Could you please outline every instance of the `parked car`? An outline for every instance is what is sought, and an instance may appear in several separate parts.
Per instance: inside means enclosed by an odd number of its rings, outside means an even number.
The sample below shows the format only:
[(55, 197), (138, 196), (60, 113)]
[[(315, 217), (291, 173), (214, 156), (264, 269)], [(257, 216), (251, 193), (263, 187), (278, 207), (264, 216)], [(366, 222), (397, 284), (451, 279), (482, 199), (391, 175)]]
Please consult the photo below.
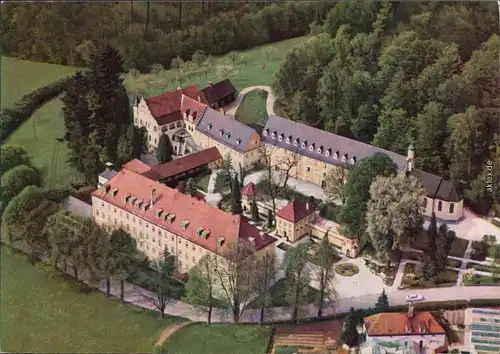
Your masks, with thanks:
[(415, 293), (413, 294), (408, 294), (406, 297), (406, 301), (409, 302), (415, 302), (424, 300), (424, 298), (421, 294)]

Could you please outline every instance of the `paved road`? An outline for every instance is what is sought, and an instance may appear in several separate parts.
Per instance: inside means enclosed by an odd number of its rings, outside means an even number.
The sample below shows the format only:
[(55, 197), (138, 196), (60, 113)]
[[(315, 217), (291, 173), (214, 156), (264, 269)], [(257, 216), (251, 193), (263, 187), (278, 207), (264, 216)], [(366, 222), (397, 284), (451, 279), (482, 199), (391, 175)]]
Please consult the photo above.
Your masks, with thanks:
[[(492, 299), (500, 297), (500, 287), (452, 287), (448, 288), (424, 289), (417, 291), (423, 296), (426, 301), (445, 301), (479, 299)], [(335, 308), (328, 308), (324, 310), (324, 316), (339, 313), (347, 313), (352, 306), (355, 310), (372, 306), (376, 303), (379, 294), (368, 294), (362, 296), (347, 298), (341, 298), (337, 300)], [(165, 314), (174, 316), (178, 316), (186, 318), (192, 321), (206, 321), (206, 315), (197, 311), (190, 305), (177, 300), (171, 300), (166, 309)], [(146, 300), (144, 295), (149, 293), (148, 291), (127, 283), (125, 287), (125, 300), (128, 302), (140, 307), (155, 310), (154, 306)], [(390, 304), (394, 306), (406, 304), (406, 296), (410, 291), (387, 291)], [(268, 317), (268, 321), (277, 321), (290, 319), (291, 315), (291, 309), (287, 307), (276, 307), (273, 316)], [(257, 323), (259, 318), (259, 310), (245, 310), (242, 316), (240, 322)], [(214, 321), (229, 323), (233, 322), (231, 316), (225, 311), (218, 309), (214, 311)], [(317, 313), (317, 308), (313, 305), (308, 305), (303, 308), (303, 314), (301, 318), (315, 317)], [(111, 290), (113, 296), (119, 296), (119, 283), (113, 280)], [(103, 282), (99, 290), (105, 291), (105, 285)]]
[(266, 102), (266, 109), (269, 116), (275, 115), (274, 108), (274, 104), (276, 99), (274, 95), (270, 86), (250, 86), (252, 87), (247, 87), (240, 91), (235, 101), (233, 102), (225, 108), (225, 114), (234, 117), (236, 113), (237, 109), (241, 103), (246, 93), (255, 90), (265, 90), (268, 94)]

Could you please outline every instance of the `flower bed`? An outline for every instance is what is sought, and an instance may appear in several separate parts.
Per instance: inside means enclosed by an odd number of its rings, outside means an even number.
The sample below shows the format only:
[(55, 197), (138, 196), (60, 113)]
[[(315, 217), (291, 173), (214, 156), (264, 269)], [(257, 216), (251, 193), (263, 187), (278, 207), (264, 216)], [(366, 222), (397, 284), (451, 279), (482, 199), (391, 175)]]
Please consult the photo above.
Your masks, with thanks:
[(348, 276), (353, 276), (359, 273), (359, 268), (357, 265), (350, 263), (343, 263), (339, 265), (335, 268), (335, 272), (340, 275), (350, 277)]

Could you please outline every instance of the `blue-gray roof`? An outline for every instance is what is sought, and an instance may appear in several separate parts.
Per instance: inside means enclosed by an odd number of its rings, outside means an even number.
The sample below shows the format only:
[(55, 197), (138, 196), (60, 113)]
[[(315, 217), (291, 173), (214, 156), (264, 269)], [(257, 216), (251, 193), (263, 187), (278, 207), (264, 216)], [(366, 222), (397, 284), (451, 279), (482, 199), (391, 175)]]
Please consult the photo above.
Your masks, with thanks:
[(110, 179), (116, 175), (117, 173), (116, 171), (112, 170), (108, 171), (105, 171), (99, 174), (99, 176), (103, 177), (109, 180)]
[(250, 127), (232, 118), (226, 116), (210, 108), (207, 108), (198, 122), (196, 129), (204, 134), (225, 145), (233, 149), (244, 152), (253, 135), (256, 131)]
[[(377, 152), (381, 152), (389, 156), (397, 166), (399, 171), (403, 171), (406, 167), (406, 157), (402, 155), (389, 151), (364, 143), (318, 129), (284, 118), (276, 116), (270, 116), (264, 128), (263, 133), (262, 141), (312, 158), (330, 164), (343, 164), (342, 158), (346, 155), (347, 163), (353, 158), (355, 163), (366, 157), (372, 156)], [(275, 136), (273, 139), (273, 132)]]
[[(270, 116), (262, 133), (262, 142), (269, 144), (330, 164), (340, 164), (349, 163), (354, 157), (354, 164), (362, 159), (373, 155), (378, 152), (388, 155), (397, 166), (399, 172), (405, 171), (407, 167), (406, 157), (402, 155), (367, 144), (318, 129), (284, 118), (276, 116)], [(421, 182), (427, 192), (427, 196), (447, 201), (458, 201), (462, 199), (452, 182), (447, 181), (440, 177), (414, 168), (411, 173)], [(345, 161), (341, 160), (345, 156)]]

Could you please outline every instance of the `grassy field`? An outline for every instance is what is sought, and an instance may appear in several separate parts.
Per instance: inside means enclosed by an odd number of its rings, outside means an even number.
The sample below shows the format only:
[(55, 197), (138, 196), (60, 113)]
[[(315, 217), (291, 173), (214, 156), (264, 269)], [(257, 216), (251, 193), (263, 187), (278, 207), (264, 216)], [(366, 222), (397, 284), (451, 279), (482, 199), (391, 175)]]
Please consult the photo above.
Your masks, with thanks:
[[(41, 170), (45, 186), (56, 186), (69, 185), (76, 172), (70, 168), (67, 163), (68, 150), (65, 144), (57, 143), (56, 138), (64, 136), (65, 130), (62, 114), (62, 104), (60, 99), (56, 99), (42, 107), (27, 121), (23, 124), (7, 139), (7, 143), (21, 146), (26, 149), (31, 158), (34, 165)], [(229, 77), (237, 89), (255, 85), (270, 85), (279, 64), (289, 49), (296, 45), (305, 41), (307, 37), (299, 37), (251, 49), (244, 52), (248, 59), (248, 65), (242, 64), (232, 65), (229, 57), (225, 56), (214, 59), (214, 65), (206, 75), (187, 78), (181, 85), (195, 84), (201, 89), (207, 85), (207, 81), (216, 82), (225, 79), (217, 74), (217, 66), (224, 65), (231, 65), (234, 69)], [(77, 68), (34, 62), (2, 57), (2, 107), (8, 107), (25, 94), (65, 76), (72, 74)], [(133, 77), (125, 75), (125, 85), (130, 92), (140, 93), (147, 97), (175, 89), (180, 85), (175, 80), (176, 70), (167, 70), (158, 75), (154, 74), (146, 74)], [(273, 47), (275, 54), (268, 60), (265, 52), (269, 47)], [(261, 66), (266, 63), (265, 72)]]
[(163, 344), (162, 348), (170, 354), (197, 354), (201, 353), (208, 354), (265, 354), (271, 335), (271, 328), (265, 326), (251, 325), (216, 325), (208, 326), (204, 324), (193, 324), (175, 333)]
[[(239, 53), (248, 56), (248, 65), (241, 63), (232, 65), (230, 57), (226, 56), (215, 58), (214, 62), (205, 79), (205, 75), (188, 78), (183, 82), (181, 86), (193, 84), (199, 87), (200, 89), (206, 87), (208, 81), (217, 82), (226, 78), (220, 76), (217, 72), (217, 67), (223, 65), (231, 65), (234, 69), (229, 78), (238, 91), (248, 86), (263, 85), (269, 85), (273, 82), (274, 75), (281, 61), (289, 50), (293, 47), (307, 40), (308, 37), (298, 37), (253, 48)], [(136, 77), (126, 76), (125, 84), (130, 92), (142, 93), (146, 96), (156, 95), (167, 91), (176, 89), (180, 84), (175, 80), (176, 74), (176, 70), (168, 70), (158, 74), (146, 74)], [(266, 55), (266, 50), (271, 47), (274, 49), (275, 54), (268, 59)], [(262, 67), (264, 63), (266, 65), (265, 72)]]
[[(28, 120), (24, 123), (7, 139), (6, 143), (23, 147), (28, 153), (33, 163), (41, 172), (45, 186), (57, 186), (66, 185), (71, 182), (74, 172), (67, 164), (68, 150), (65, 144), (58, 143), (55, 139), (64, 136), (65, 130), (62, 114), (62, 104), (60, 99), (56, 98), (43, 106)], [(75, 72), (76, 68), (58, 65), (34, 62), (10, 58), (2, 57), (1, 73), (2, 77), (1, 91), (2, 95), (2, 108), (10, 107), (24, 95), (44, 85), (50, 84), (58, 79), (66, 77)]]
[(265, 126), (268, 117), (266, 105), (267, 92), (260, 93), (255, 90), (249, 92), (245, 95), (241, 104), (236, 111), (235, 118), (239, 121), (245, 124), (256, 124), (261, 126)]
[(2, 277), (1, 296), (1, 332), (2, 351), (8, 352), (150, 352), (160, 333), (170, 324), (179, 318), (161, 319), (158, 313), (133, 307), (128, 305), (121, 305), (118, 301), (106, 298), (103, 294), (95, 292), (87, 294), (76, 292), (71, 284), (61, 279), (45, 266), (39, 265), (31, 266), (22, 255), (12, 253), (2, 246), (1, 255), (1, 273)]
[(76, 68), (66, 66), (49, 64), (29, 61), (6, 57), (1, 56), (1, 73), (1, 107), (4, 108), (10, 107), (24, 95), (42, 86), (52, 83), (58, 79), (66, 77), (75, 72)]

